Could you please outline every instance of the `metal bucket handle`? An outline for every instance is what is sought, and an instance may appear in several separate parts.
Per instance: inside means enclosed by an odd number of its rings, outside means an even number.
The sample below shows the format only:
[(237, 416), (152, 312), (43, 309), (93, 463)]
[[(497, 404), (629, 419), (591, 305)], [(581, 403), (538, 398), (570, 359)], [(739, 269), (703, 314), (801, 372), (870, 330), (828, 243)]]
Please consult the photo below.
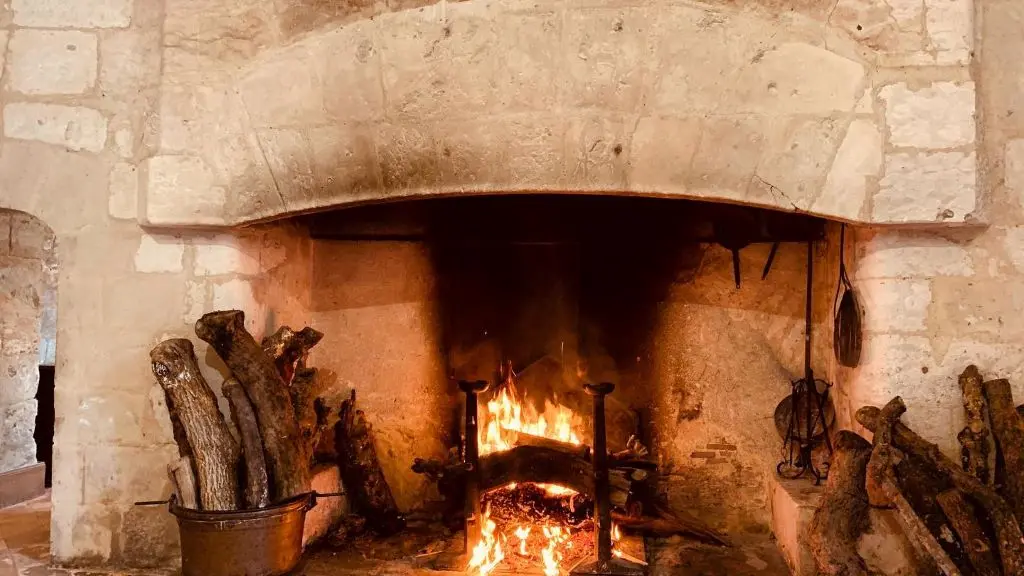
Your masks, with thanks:
[[(331, 498), (344, 496), (345, 492), (320, 493), (315, 490), (301, 496), (305, 496), (307, 499), (302, 511), (308, 511), (316, 507), (318, 498)], [(134, 506), (168, 506), (168, 510), (172, 512), (176, 505), (176, 495), (172, 494), (169, 498), (164, 500), (144, 501), (135, 502)], [(245, 512), (246, 510), (233, 511), (236, 512)]]

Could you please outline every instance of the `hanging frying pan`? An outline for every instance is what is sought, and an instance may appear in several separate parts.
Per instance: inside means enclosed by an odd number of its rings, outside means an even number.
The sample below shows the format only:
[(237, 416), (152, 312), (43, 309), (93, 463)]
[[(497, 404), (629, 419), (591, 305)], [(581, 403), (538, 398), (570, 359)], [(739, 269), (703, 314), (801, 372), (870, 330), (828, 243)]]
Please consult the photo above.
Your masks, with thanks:
[(834, 306), (834, 334), (833, 341), (835, 356), (841, 365), (852, 368), (858, 366), (862, 349), (862, 318), (861, 309), (855, 292), (849, 279), (845, 265), (845, 223), (841, 230), (839, 260), (840, 258), (839, 279)]

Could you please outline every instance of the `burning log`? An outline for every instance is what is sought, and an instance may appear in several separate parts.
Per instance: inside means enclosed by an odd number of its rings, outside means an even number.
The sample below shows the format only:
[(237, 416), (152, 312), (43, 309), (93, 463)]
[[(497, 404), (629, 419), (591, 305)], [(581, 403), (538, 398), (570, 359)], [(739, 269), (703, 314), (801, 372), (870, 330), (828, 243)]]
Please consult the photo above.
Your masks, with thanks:
[(988, 403), (991, 423), (999, 452), (1002, 457), (1003, 471), (1002, 493), (1013, 509), (1017, 518), (1024, 518), (1024, 428), (1014, 406), (1010, 384), (1005, 378), (984, 383), (984, 395)]
[(866, 565), (857, 552), (857, 542), (868, 526), (868, 498), (865, 486), (868, 462), (872, 454), (871, 444), (853, 432), (844, 430), (839, 432), (826, 486), (821, 505), (815, 513), (808, 530), (809, 544), (820, 574), (827, 576), (865, 576), (869, 573)]
[(356, 396), (354, 390), (350, 398), (342, 403), (339, 413), (339, 420), (335, 427), (335, 440), (343, 485), (353, 512), (365, 518), (369, 529), (381, 535), (392, 535), (404, 528), (404, 521), (382, 471), (371, 436), (371, 427), (362, 411), (356, 409)]
[(962, 447), (961, 452), (961, 459), (964, 470), (975, 476), (983, 483), (988, 483), (990, 478), (989, 465), (989, 432), (985, 421), (986, 401), (983, 391), (983, 378), (975, 365), (969, 365), (959, 378), (967, 420), (967, 424), (957, 436), (958, 440)]
[(305, 360), (310, 350), (323, 338), (323, 334), (309, 327), (304, 328), (297, 333), (288, 326), (283, 326), (274, 334), (263, 339), (261, 346), (265, 353), (272, 359), (285, 384), (291, 385), (294, 377), (299, 370), (305, 368)]
[(168, 407), (172, 421), (177, 420), (181, 423), (187, 445), (178, 447), (182, 452), (192, 455), (199, 492), (199, 502), (203, 510), (218, 511), (236, 510), (238, 506), (237, 468), (241, 453), (218, 407), (217, 400), (199, 370), (192, 343), (186, 339), (170, 339), (159, 344), (150, 352), (153, 372), (169, 400)]
[[(1024, 537), (1011, 508), (992, 488), (982, 483), (974, 476), (963, 471), (961, 467), (945, 456), (936, 445), (925, 440), (901, 423), (897, 422), (893, 428), (892, 444), (905, 453), (914, 455), (932, 468), (932, 472), (947, 476), (958, 489), (982, 507), (995, 528), (997, 547), (1004, 574), (1024, 574)], [(856, 418), (859, 423), (872, 432), (879, 430), (881, 425), (880, 409), (868, 406), (860, 409), (856, 414)]]
[(253, 408), (245, 392), (234, 378), (228, 378), (222, 385), (222, 391), (230, 406), (232, 419), (238, 431), (241, 440), (245, 466), (244, 467), (245, 484), (243, 498), (247, 508), (265, 508), (270, 504), (269, 489), (263, 444)]
[(1002, 574), (999, 564), (988, 539), (978, 519), (978, 515), (972, 504), (966, 500), (958, 490), (952, 489), (939, 494), (936, 499), (963, 545), (968, 557), (978, 576), (998, 576)]
[(262, 436), (274, 502), (310, 492), (309, 457), (300, 433), (293, 405), (285, 384), (272, 361), (244, 326), (244, 313), (236, 310), (208, 313), (196, 322), (195, 329), (197, 336), (210, 344), (231, 370), (246, 392), (253, 406)]
[(562, 448), (542, 447), (525, 445), (515, 447), (509, 450), (491, 453), (480, 457), (480, 488), (484, 491), (515, 483), (530, 482), (560, 485), (587, 494), (594, 494), (594, 483), (590, 461), (578, 453), (578, 447)]

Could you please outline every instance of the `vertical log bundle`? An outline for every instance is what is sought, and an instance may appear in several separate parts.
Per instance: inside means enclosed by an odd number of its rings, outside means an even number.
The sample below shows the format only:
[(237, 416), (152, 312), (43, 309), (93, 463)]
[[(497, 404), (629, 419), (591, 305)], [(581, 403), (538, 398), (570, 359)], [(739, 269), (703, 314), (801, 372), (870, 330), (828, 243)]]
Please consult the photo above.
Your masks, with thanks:
[(195, 329), (197, 336), (210, 344), (227, 365), (246, 392), (253, 406), (263, 441), (268, 473), (273, 491), (273, 501), (279, 501), (308, 492), (310, 488), (309, 459), (304, 441), (301, 436), (289, 392), (274, 363), (244, 327), (244, 313), (236, 310), (208, 313), (196, 322)]
[(867, 441), (851, 431), (839, 431), (834, 455), (821, 505), (815, 513), (808, 530), (808, 541), (819, 572), (824, 576), (865, 576), (869, 574), (866, 564), (856, 551), (857, 543), (861, 535), (868, 527), (868, 500), (865, 484), (867, 464), (872, 452), (871, 446)]
[(1018, 519), (1024, 518), (1024, 430), (1014, 405), (1009, 381), (1003, 379), (984, 382), (984, 394), (988, 403), (993, 431), (1004, 468), (1002, 492), (1013, 509)]
[(230, 406), (231, 414), (241, 440), (245, 464), (243, 468), (245, 481), (244, 483), (243, 498), (247, 508), (264, 508), (270, 504), (269, 486), (264, 455), (264, 450), (255, 413), (246, 393), (235, 379), (229, 378), (222, 384), (222, 391)]
[(263, 339), (261, 345), (265, 353), (272, 358), (279, 373), (286, 384), (290, 386), (297, 371), (305, 368), (305, 359), (311, 349), (323, 338), (323, 334), (311, 328), (307, 327), (297, 332), (286, 326), (282, 326), (274, 334)]
[(973, 505), (965, 499), (957, 489), (945, 491), (939, 494), (936, 499), (957, 535), (960, 539), (975, 571), (978, 576), (998, 576), (1002, 574), (999, 563), (979, 521), (977, 513)]
[(192, 456), (199, 493), (199, 503), (203, 510), (234, 510), (238, 508), (238, 486), (237, 471), (241, 453), (218, 407), (217, 400), (199, 370), (192, 343), (186, 339), (173, 339), (162, 342), (151, 351), (152, 369), (169, 400), (168, 405), (172, 420), (180, 421)]
[(986, 401), (983, 391), (983, 378), (975, 365), (969, 365), (959, 377), (959, 384), (961, 388), (967, 424), (956, 437), (961, 445), (961, 459), (964, 470), (978, 478), (982, 483), (989, 483), (990, 478), (989, 463), (989, 433), (985, 418), (986, 414)]

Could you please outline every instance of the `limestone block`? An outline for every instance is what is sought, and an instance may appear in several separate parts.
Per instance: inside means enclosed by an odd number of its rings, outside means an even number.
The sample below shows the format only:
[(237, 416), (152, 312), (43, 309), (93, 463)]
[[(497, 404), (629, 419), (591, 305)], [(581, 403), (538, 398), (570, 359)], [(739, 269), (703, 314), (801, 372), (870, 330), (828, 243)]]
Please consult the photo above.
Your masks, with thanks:
[(312, 61), (319, 64), (318, 73), (323, 86), (323, 104), (326, 117), (336, 122), (373, 121), (382, 119), (384, 114), (384, 100), (380, 62), (380, 50), (374, 40), (375, 26), (368, 22), (358, 22), (346, 26), (326, 35), (311, 49)]
[(288, 210), (301, 210), (316, 207), (317, 192), (313, 166), (312, 152), (304, 130), (288, 129), (264, 129), (257, 132), (260, 145), (272, 174), (279, 194)]
[(134, 144), (135, 146), (133, 131), (129, 128), (121, 128), (116, 131), (114, 135), (116, 149), (118, 154), (122, 158), (129, 159), (134, 156)]
[(45, 260), (53, 256), (55, 245), (55, 235), (44, 222), (33, 216), (19, 212), (11, 215), (10, 225), (11, 229), (11, 254), (18, 257)]
[(51, 31), (23, 29), (14, 32), (9, 42), (8, 75), (10, 90), (28, 94), (78, 94), (88, 91), (94, 86), (97, 74), (98, 46), (96, 35), (77, 31)]
[(830, 24), (842, 30), (866, 46), (885, 53), (898, 53), (921, 52), (923, 48), (923, 18), (924, 6), (920, 0), (839, 0), (830, 18)]
[(552, 37), (562, 38), (563, 20), (560, 12), (536, 12), (540, 13), (502, 15), (495, 23), (498, 28), (494, 70), (494, 82), (497, 88), (498, 109), (509, 112), (526, 111), (549, 111), (559, 104), (560, 99), (559, 82), (564, 78), (560, 68), (564, 53), (560, 43), (550, 42)]
[(325, 116), (323, 84), (315, 67), (303, 63), (316, 62), (307, 45), (301, 44), (271, 55), (268, 60), (259, 62), (239, 81), (238, 90), (254, 128), (267, 128), (314, 125), (322, 121)]
[(880, 189), (874, 198), (872, 220), (876, 222), (923, 222), (964, 221), (976, 209), (976, 191), (977, 169), (975, 153), (953, 152), (894, 153), (886, 157), (885, 174), (880, 182)]
[(700, 140), (701, 124), (699, 118), (663, 118), (647, 116), (639, 119), (636, 129), (633, 133), (630, 151), (632, 155), (630, 178), (632, 185), (641, 189), (659, 189), (666, 192), (666, 188), (685, 189), (692, 162)]
[(110, 176), (110, 185), (108, 201), (108, 212), (111, 217), (118, 219), (136, 219), (138, 215), (138, 181), (139, 177), (137, 168), (133, 163), (119, 162), (113, 166)]
[(644, 76), (652, 49), (650, 36), (652, 12), (645, 8), (619, 8), (568, 12), (565, 19), (563, 62), (566, 77), (562, 80), (566, 105), (573, 107), (595, 107), (624, 112), (636, 109), (643, 88)]
[(812, 118), (801, 117), (790, 119), (779, 119), (766, 142), (764, 154), (756, 171), (756, 176), (777, 190), (791, 206), (803, 209), (808, 208), (814, 196), (820, 189), (846, 127), (842, 121), (832, 118)]
[(177, 447), (172, 445), (160, 445), (149, 447), (125, 447), (102, 444), (82, 447), (85, 482), (84, 482), (83, 503), (130, 503), (144, 494), (167, 494), (170, 488), (170, 481), (165, 473), (155, 473), (155, 471), (165, 471), (167, 465), (177, 457)]
[(259, 243), (249, 239), (228, 235), (221, 235), (211, 238), (195, 239), (193, 243), (195, 247), (195, 260), (194, 275), (199, 276), (210, 276), (230, 274), (254, 275), (260, 273), (260, 248)]
[(36, 446), (33, 436), (37, 411), (37, 403), (35, 399), (29, 399), (16, 404), (0, 409), (1, 420), (4, 432), (2, 442), (0, 446), (0, 471), (10, 471), (35, 462)]
[(884, 231), (865, 238), (858, 237), (857, 260), (855, 275), (858, 280), (873, 278), (927, 278), (937, 276), (973, 276), (974, 269), (970, 255), (965, 246), (936, 235), (904, 231)]
[(926, 14), (926, 27), (932, 50), (937, 50), (937, 61), (941, 64), (965, 64), (969, 62), (973, 47), (974, 27), (973, 10), (974, 12), (974, 0), (925, 0)]
[(1004, 242), (1005, 249), (1015, 269), (1019, 272), (1024, 272), (1024, 227), (1010, 227), (1005, 231)]
[(612, 115), (592, 115), (586, 117), (570, 119), (567, 129), (564, 181), (572, 188), (589, 188), (618, 189), (625, 186), (630, 153), (626, 118)]
[(161, 36), (158, 27), (125, 31), (109, 31), (102, 34), (100, 46), (100, 57), (99, 83), (102, 95), (106, 98), (115, 98), (125, 102), (132, 102), (147, 90), (156, 88), (160, 80), (161, 59)]
[(11, 7), (14, 14), (14, 23), (20, 26), (51, 28), (123, 28), (130, 25), (134, 0), (12, 0)]
[[(528, 190), (548, 187), (557, 182), (562, 175), (566, 155), (565, 148), (565, 126), (568, 120), (557, 114), (522, 114), (501, 118), (494, 122), (478, 127), (479, 141), (492, 143), (496, 150), (494, 163), (489, 168), (493, 187), (507, 186), (516, 190)], [(446, 137), (448, 144), (452, 141), (451, 132), (447, 132)], [(472, 155), (473, 151), (467, 150), (466, 155)], [(464, 142), (464, 146), (469, 146), (470, 142)]]
[(245, 312), (245, 327), (259, 340), (266, 332), (267, 311), (265, 305), (256, 299), (253, 285), (250, 281), (242, 279), (233, 279), (213, 285), (212, 310), (241, 310)]
[(121, 548), (119, 552), (120, 562), (132, 567), (147, 568), (164, 568), (180, 562), (179, 535), (176, 519), (161, 507), (144, 507), (132, 506), (125, 511), (122, 518), (121, 531), (117, 541)]
[(864, 339), (861, 362), (855, 384), (851, 386), (849, 395), (855, 409), (865, 405), (882, 406), (896, 395), (902, 395), (906, 398), (921, 389), (922, 369), (930, 370), (935, 364), (929, 339), (923, 336), (910, 336), (903, 334), (874, 334)]
[(3, 113), (4, 127), (4, 135), (10, 138), (25, 140), (33, 140), (63, 146), (74, 151), (86, 150), (92, 152), (101, 152), (106, 144), (107, 134), (107, 119), (98, 111), (90, 108), (36, 103), (13, 103), (5, 105)]
[[(111, 445), (146, 447), (173, 442), (173, 434), (164, 428), (170, 428), (169, 419), (165, 413), (157, 413), (145, 389), (128, 391), (116, 390), (107, 388), (100, 393), (85, 394), (78, 400), (75, 412), (80, 435), (89, 438), (91, 443)], [(154, 388), (160, 388), (153, 383)]]
[(137, 272), (151, 273), (174, 272), (181, 272), (183, 268), (182, 260), (184, 255), (185, 244), (178, 236), (152, 235), (144, 233), (141, 238), (134, 260), (134, 267)]
[(382, 123), (377, 126), (376, 141), (383, 187), (390, 190), (417, 189), (433, 185), (439, 181), (439, 154), (436, 141), (431, 131), (427, 127), (398, 124)]
[(344, 191), (355, 196), (363, 195), (380, 189), (381, 181), (374, 139), (374, 130), (369, 126), (344, 124), (311, 128), (306, 132), (312, 157), (312, 169), (317, 187), (322, 198), (338, 198), (338, 191)]
[(213, 174), (202, 159), (191, 156), (161, 155), (148, 159), (145, 165), (147, 180), (145, 211), (146, 221), (150, 224), (223, 224), (226, 200), (226, 194), (223, 188), (215, 185)]
[(221, 0), (166, 0), (164, 26), (165, 44), (178, 47), (196, 57), (194, 63), (204, 60), (216, 67), (229, 63), (241, 64), (255, 55), (262, 49), (275, 43), (276, 30), (273, 3), (259, 0), (243, 0), (226, 2)]
[(859, 219), (871, 185), (878, 180), (882, 166), (882, 135), (873, 120), (857, 119), (852, 122), (832, 164), (823, 188), (812, 206), (812, 212), (853, 220)]
[(870, 280), (858, 280), (856, 284), (864, 313), (864, 330), (868, 332), (917, 332), (925, 330), (932, 297), (929, 280), (903, 279), (872, 279)]
[(734, 194), (738, 192), (742, 198), (753, 175), (764, 144), (763, 127), (759, 118), (710, 118), (705, 121), (700, 142), (692, 164), (689, 189), (697, 193), (706, 194), (710, 196)]
[[(4, 407), (14, 405), (35, 398), (38, 388), (39, 379), (38, 358), (36, 354), (28, 353), (27, 354), (5, 355), (0, 356), (0, 406)], [(4, 440), (0, 440), (1, 445)]]
[(186, 289), (185, 312), (183, 320), (185, 324), (191, 325), (207, 311), (207, 291), (208, 283), (202, 282), (188, 281)]
[(879, 96), (886, 105), (886, 120), (890, 135), (890, 142), (893, 146), (936, 149), (969, 145), (975, 141), (975, 88), (972, 82), (960, 84), (949, 82), (938, 82), (920, 90), (912, 90), (904, 83), (888, 85), (880, 90)]
[(1024, 139), (1016, 139), (1007, 142), (1005, 152), (1005, 181), (1006, 185), (1015, 195), (1019, 203), (1024, 207)]

